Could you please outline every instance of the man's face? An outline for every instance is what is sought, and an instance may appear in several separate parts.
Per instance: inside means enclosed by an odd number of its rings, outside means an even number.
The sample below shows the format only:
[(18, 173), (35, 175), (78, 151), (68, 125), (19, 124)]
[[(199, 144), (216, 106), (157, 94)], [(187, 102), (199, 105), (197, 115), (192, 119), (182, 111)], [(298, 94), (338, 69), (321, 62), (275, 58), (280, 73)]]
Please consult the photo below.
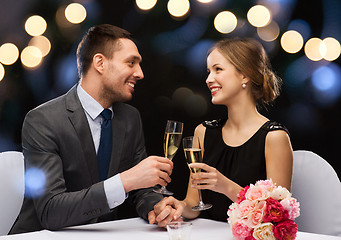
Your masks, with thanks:
[(144, 77), (140, 64), (142, 58), (138, 51), (137, 47), (134, 42), (128, 39), (123, 38), (118, 40), (119, 42), (115, 44), (117, 48), (115, 50), (111, 59), (106, 59), (104, 62), (104, 67), (102, 83), (103, 91), (102, 90), (103, 97), (111, 101), (112, 103), (117, 102), (123, 102), (131, 100), (134, 89), (136, 82)]

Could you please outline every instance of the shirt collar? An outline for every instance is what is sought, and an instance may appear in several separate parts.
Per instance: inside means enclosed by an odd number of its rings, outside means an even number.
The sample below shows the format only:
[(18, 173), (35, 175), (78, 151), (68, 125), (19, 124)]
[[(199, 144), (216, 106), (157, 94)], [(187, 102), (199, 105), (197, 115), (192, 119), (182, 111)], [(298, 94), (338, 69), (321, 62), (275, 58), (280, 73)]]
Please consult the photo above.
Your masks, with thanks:
[[(104, 109), (100, 104), (83, 89), (80, 84), (78, 84), (77, 89), (77, 93), (81, 103), (84, 109), (89, 115), (94, 121), (100, 114)], [(113, 111), (112, 107), (108, 108), (112, 111), (112, 119), (113, 117)]]

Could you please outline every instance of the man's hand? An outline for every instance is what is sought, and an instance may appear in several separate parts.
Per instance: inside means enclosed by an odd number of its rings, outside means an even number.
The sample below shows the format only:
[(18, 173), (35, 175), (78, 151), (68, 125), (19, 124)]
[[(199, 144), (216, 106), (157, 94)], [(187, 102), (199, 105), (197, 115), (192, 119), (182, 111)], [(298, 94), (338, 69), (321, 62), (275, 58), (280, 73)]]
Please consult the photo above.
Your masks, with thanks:
[(170, 176), (172, 172), (173, 166), (173, 162), (166, 158), (162, 157), (154, 156), (150, 156), (143, 160), (138, 164), (130, 169), (121, 173), (120, 175), (122, 183), (126, 193), (127, 193), (133, 190), (144, 188), (152, 187), (158, 184), (162, 186), (166, 186), (171, 180)]
[(161, 227), (165, 227), (169, 222), (177, 220), (182, 222), (181, 216), (186, 204), (183, 202), (178, 200), (173, 197), (165, 197), (165, 198), (155, 205), (153, 210), (148, 213), (148, 216), (149, 224), (153, 224), (156, 223)]

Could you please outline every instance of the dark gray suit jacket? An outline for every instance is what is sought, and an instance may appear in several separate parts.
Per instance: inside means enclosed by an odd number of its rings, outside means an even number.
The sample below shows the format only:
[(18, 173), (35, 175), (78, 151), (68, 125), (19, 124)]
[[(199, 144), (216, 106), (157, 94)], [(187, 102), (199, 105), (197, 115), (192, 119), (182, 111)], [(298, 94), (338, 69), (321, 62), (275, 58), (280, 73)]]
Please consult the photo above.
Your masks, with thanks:
[[(26, 189), (23, 206), (16, 222), (12, 228), (10, 234), (47, 229), (54, 230), (69, 226), (97, 222), (103, 220), (113, 220), (119, 218), (118, 213), (120, 206), (111, 210), (109, 208), (104, 190), (103, 182), (99, 182), (99, 174), (95, 149), (89, 126), (83, 109), (77, 95), (76, 85), (69, 92), (62, 96), (52, 100), (30, 111), (25, 118), (22, 131), (23, 152), (25, 157), (25, 168), (37, 167), (46, 174), (45, 190), (42, 195), (36, 198), (29, 197), (33, 195)], [(145, 149), (142, 125), (138, 111), (130, 105), (122, 103), (117, 103), (112, 106), (114, 110), (113, 127), (113, 149), (108, 173), (109, 177), (131, 168), (147, 156)], [(130, 192), (127, 200), (135, 206), (137, 214), (145, 219), (149, 211), (153, 208), (154, 204), (161, 200), (162, 196), (153, 192), (151, 188)]]

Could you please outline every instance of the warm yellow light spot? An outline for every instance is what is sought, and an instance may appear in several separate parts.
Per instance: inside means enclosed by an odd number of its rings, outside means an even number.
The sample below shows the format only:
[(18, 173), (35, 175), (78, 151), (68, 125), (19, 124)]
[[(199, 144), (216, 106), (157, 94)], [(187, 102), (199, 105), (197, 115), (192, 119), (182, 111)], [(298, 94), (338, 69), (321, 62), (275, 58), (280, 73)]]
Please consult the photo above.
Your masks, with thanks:
[(323, 39), (321, 46), (321, 52), (324, 59), (328, 61), (333, 61), (337, 59), (340, 55), (341, 53), (341, 49), (339, 41), (334, 38), (330, 37)]
[(197, 0), (198, 2), (205, 3), (209, 3), (213, 1), (214, 0)]
[(28, 45), (30, 46), (34, 46), (38, 48), (41, 52), (43, 57), (44, 57), (49, 53), (51, 48), (51, 44), (49, 40), (44, 36), (36, 36), (31, 39)]
[(0, 48), (0, 62), (5, 65), (10, 65), (16, 62), (19, 56), (19, 51), (15, 44), (9, 43), (4, 43)]
[(259, 36), (262, 40), (270, 42), (276, 40), (279, 35), (280, 29), (277, 23), (273, 21), (265, 27), (257, 28), (257, 32)]
[(261, 5), (256, 5), (249, 9), (248, 13), (247, 14), (247, 18), (250, 24), (256, 27), (263, 27), (267, 25), (270, 22), (271, 18), (271, 14), (269, 10), (265, 6)]
[(68, 21), (74, 24), (78, 24), (82, 22), (83, 22), (86, 17), (87, 14), (86, 10), (83, 5), (82, 5), (78, 3), (72, 3), (68, 5), (65, 10), (65, 16)]
[(21, 60), (23, 65), (29, 68), (34, 68), (38, 66), (41, 63), (42, 59), (42, 54), (38, 48), (34, 46), (29, 46), (24, 49), (23, 50), (21, 54)]
[(318, 38), (310, 38), (306, 43), (304, 49), (306, 55), (310, 60), (314, 61), (318, 61), (322, 59), (323, 57), (321, 52), (321, 48), (322, 40)]
[(145, 11), (149, 10), (153, 8), (157, 2), (157, 0), (136, 0), (136, 4), (140, 9)]
[(25, 23), (25, 29), (28, 34), (32, 36), (37, 36), (41, 35), (46, 31), (47, 25), (45, 19), (40, 16), (36, 15), (35, 15), (28, 18)]
[(5, 74), (5, 70), (2, 64), (0, 62), (0, 83), (3, 79)]
[(182, 17), (186, 15), (189, 11), (190, 7), (190, 4), (188, 0), (169, 0), (167, 6), (169, 12), (172, 16), (177, 17)]
[(327, 48), (326, 44), (322, 41), (319, 48), (320, 53), (322, 57), (323, 59), (324, 57), (325, 56), (327, 52)]
[(218, 14), (217, 15), (214, 20), (214, 25), (217, 30), (218, 31), (225, 34), (228, 33), (232, 32), (236, 27), (237, 25), (237, 19), (235, 15), (231, 12), (227, 11), (223, 11)]
[(301, 50), (302, 46), (303, 48), (303, 43), (304, 43), (302, 35), (296, 31), (292, 30), (291, 30), (284, 33), (281, 38), (281, 45), (284, 50), (289, 53), (296, 53)]

